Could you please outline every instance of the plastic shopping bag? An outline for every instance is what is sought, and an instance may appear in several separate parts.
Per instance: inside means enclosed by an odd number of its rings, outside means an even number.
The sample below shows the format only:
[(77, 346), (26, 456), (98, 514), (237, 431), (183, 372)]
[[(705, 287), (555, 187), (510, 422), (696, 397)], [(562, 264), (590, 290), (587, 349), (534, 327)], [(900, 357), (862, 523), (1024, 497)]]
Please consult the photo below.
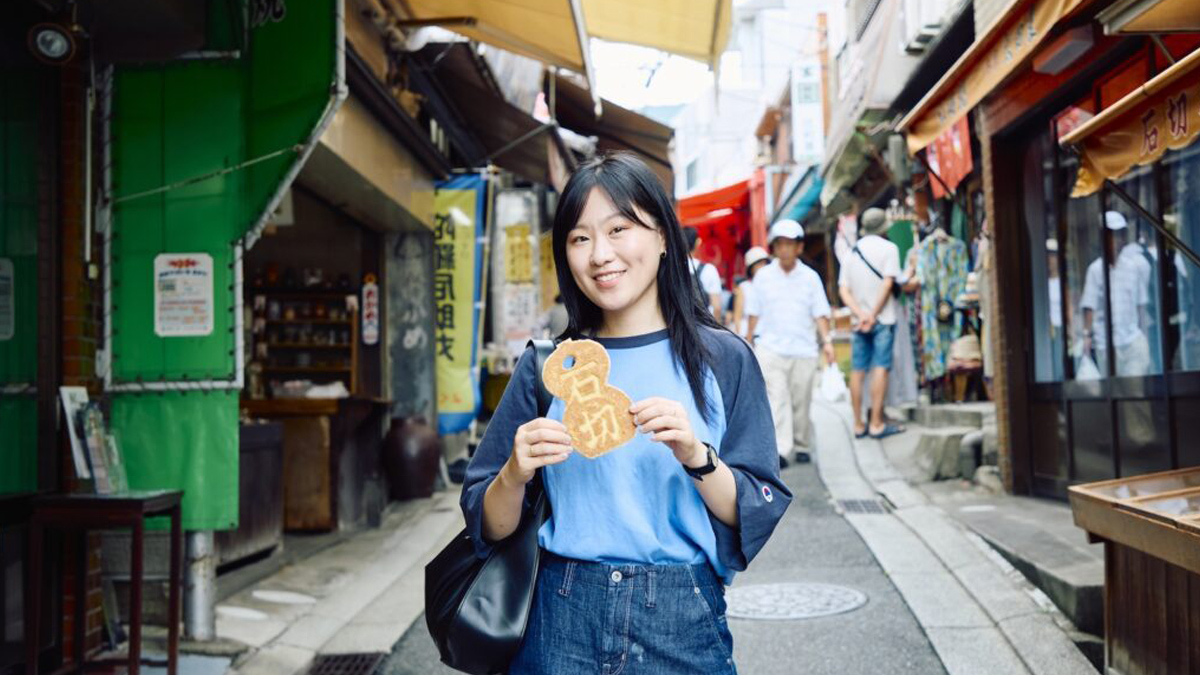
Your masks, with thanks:
[(843, 375), (838, 366), (834, 364), (830, 364), (823, 371), (820, 378), (819, 391), (823, 399), (829, 402), (837, 402), (845, 399), (848, 391)]
[(1101, 379), (1101, 374), (1093, 358), (1089, 354), (1085, 354), (1078, 359), (1076, 371), (1076, 379), (1080, 381)]

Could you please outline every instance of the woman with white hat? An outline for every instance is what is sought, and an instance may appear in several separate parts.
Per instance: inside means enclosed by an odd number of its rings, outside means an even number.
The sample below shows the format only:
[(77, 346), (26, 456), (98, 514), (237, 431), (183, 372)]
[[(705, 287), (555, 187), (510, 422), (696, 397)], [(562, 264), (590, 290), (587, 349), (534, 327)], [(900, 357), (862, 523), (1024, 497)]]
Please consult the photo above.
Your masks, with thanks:
[(754, 306), (754, 291), (752, 281), (757, 272), (770, 262), (770, 256), (764, 248), (756, 246), (750, 248), (744, 255), (746, 277), (738, 283), (735, 292), (733, 308), (733, 324), (734, 330), (748, 341), (752, 341), (752, 337), (749, 333), (749, 309)]

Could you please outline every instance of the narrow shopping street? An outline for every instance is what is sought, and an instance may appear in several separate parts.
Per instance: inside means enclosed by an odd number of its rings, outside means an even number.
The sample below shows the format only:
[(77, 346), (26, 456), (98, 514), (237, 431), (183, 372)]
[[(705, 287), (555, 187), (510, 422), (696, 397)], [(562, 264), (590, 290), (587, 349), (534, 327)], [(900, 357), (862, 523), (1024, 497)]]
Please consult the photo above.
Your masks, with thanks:
[[(888, 442), (890, 452), (874, 440), (852, 441), (846, 403), (814, 405), (817, 451), (813, 464), (792, 464), (781, 474), (797, 497), (767, 547), (727, 591), (731, 614), (756, 608), (771, 613), (838, 611), (839, 600), (861, 593), (866, 602), (843, 613), (788, 620), (729, 618), (739, 673), (907, 673), (1084, 675), (1096, 671), (1068, 637), (1073, 628), (1052, 603), (980, 538), (948, 516), (926, 493), (954, 505), (979, 494), (948, 481), (920, 484), (903, 480), (917, 471), (912, 465), (893, 466), (889, 457), (909, 463), (917, 429)], [(363, 533), (284, 569), (226, 600), (219, 608), (221, 637), (246, 645), (229, 665), (242, 674), (289, 675), (305, 672), (316, 660), (340, 654), (376, 655), (378, 674), (397, 675), (455, 672), (441, 665), (423, 618), (423, 565), (461, 525), (455, 489), (389, 513), (381, 530)], [(281, 604), (270, 600), (281, 591), (310, 599), (310, 604)], [(816, 593), (788, 598), (786, 591), (793, 584), (815, 584)], [(755, 589), (774, 584), (775, 593), (756, 595)]]
[(401, 675), (491, 673), (741, 675), (1200, 675), (1200, 316), (1200, 0), (12, 0), (0, 19), (0, 675), (98, 671), (156, 675)]
[[(741, 673), (769, 675), (790, 675), (801, 672), (822, 675), (856, 673), (903, 674), (944, 672), (934, 650), (907, 606), (854, 529), (836, 512), (813, 464), (793, 465), (782, 473), (797, 498), (771, 540), (748, 571), (737, 576), (733, 590), (759, 584), (814, 582), (848, 587), (867, 595), (867, 604), (847, 613), (810, 619), (787, 621), (759, 621), (730, 618), (734, 638), (736, 663)], [(439, 664), (436, 650), (422, 621), (407, 631), (378, 672), (384, 675), (418, 675), (456, 672)]]

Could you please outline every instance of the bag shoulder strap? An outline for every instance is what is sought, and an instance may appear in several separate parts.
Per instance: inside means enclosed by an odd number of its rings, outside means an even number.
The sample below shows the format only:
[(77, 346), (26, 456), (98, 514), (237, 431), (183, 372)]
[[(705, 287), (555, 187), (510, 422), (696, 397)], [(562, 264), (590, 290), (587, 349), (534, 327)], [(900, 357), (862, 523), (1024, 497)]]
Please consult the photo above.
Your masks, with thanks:
[(885, 278), (870, 261), (869, 261), (856, 243), (852, 249), (866, 265), (873, 274), (882, 280)]
[[(553, 397), (545, 386), (542, 376), (543, 366), (556, 347), (555, 341), (550, 339), (531, 339), (528, 344), (533, 347), (535, 351), (536, 399), (537, 403), (538, 417), (545, 417), (549, 410)], [(541, 486), (541, 471), (539, 470), (536, 477), (532, 483), (535, 493), (544, 492)], [(534, 500), (535, 504), (541, 505), (543, 512), (538, 516), (539, 520), (544, 521), (546, 517), (545, 508), (545, 500), (538, 501)]]
[(548, 412), (553, 397), (546, 388), (542, 379), (543, 366), (555, 348), (555, 341), (548, 339), (533, 339), (528, 343), (535, 349), (536, 395), (539, 417), (544, 417)]

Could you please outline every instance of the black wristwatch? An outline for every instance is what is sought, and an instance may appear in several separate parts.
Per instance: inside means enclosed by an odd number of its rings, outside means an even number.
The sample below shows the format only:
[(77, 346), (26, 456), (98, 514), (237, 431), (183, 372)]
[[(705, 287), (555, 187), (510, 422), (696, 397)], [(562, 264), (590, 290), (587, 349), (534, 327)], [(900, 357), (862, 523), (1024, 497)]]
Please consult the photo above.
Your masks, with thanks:
[(713, 446), (706, 442), (701, 441), (707, 450), (707, 463), (701, 467), (695, 468), (689, 467), (685, 464), (683, 467), (686, 473), (692, 478), (703, 481), (703, 477), (715, 471), (717, 467), (717, 453)]

